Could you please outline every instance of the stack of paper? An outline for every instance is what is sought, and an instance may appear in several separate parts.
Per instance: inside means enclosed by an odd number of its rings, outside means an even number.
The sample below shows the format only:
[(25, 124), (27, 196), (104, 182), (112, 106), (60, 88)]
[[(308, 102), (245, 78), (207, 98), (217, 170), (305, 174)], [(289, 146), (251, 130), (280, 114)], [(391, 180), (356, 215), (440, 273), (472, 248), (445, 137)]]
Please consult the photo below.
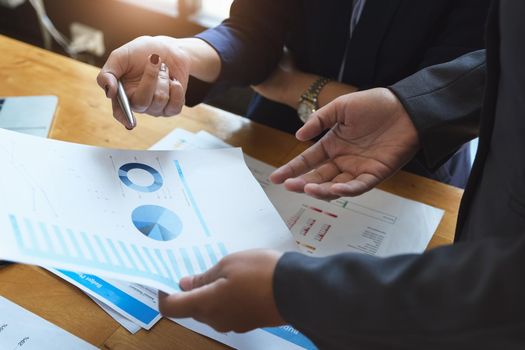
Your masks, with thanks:
[[(176, 293), (178, 280), (185, 275), (203, 272), (229, 252), (256, 247), (264, 247), (283, 250), (299, 249), (308, 255), (321, 256), (345, 252), (356, 252), (378, 256), (423, 252), (443, 216), (442, 210), (376, 190), (355, 198), (343, 198), (329, 202), (286, 191), (283, 187), (271, 184), (268, 178), (274, 168), (244, 154), (244, 159), (251, 173), (246, 169), (239, 151), (206, 132), (193, 133), (177, 128), (151, 149), (179, 150), (174, 152), (141, 152), (119, 151), (53, 142), (49, 144), (0, 133), (0, 160), (9, 166), (6, 177), (0, 179), (0, 195), (4, 198), (18, 197), (12, 202), (0, 204), (0, 228), (4, 244), (0, 249), (0, 257), (52, 267), (51, 271), (83, 290), (117, 321), (133, 334), (141, 328), (150, 329), (160, 318), (157, 305), (157, 288)], [(290, 326), (256, 330), (241, 335), (232, 333), (223, 334), (191, 319), (173, 320), (188, 328), (239, 349), (316, 349), (311, 342)], [(39, 159), (32, 154), (33, 148), (54, 155), (47, 159)]]
[(140, 326), (149, 329), (160, 317), (157, 306), (157, 288), (169, 293), (179, 292), (178, 281), (184, 276), (204, 272), (229, 253), (254, 248), (270, 248), (284, 251), (297, 249), (287, 227), (247, 168), (240, 149), (177, 151), (122, 151), (79, 145), (33, 137), (0, 129), (0, 162), (4, 165), (0, 182), (0, 215), (0, 259), (23, 262), (47, 267)]
[[(329, 202), (318, 200), (305, 195), (288, 192), (281, 186), (273, 185), (267, 178), (276, 168), (244, 154), (245, 161), (252, 173), (292, 232), (298, 246), (304, 253), (316, 256), (322, 256), (345, 252), (359, 252), (372, 255), (383, 256), (405, 253), (416, 253), (424, 251), (443, 215), (443, 211), (432, 207), (378, 190), (373, 190), (366, 194), (355, 198), (342, 198)], [(259, 350), (274, 348), (286, 350), (299, 349), (315, 349), (314, 345), (291, 326), (255, 330), (244, 334), (226, 333), (218, 333), (208, 326), (191, 319), (174, 319), (174, 321), (192, 330), (217, 340), (235, 348)], [(232, 148), (228, 144), (206, 132), (202, 131), (195, 134), (182, 129), (176, 129), (152, 147), (153, 150), (174, 149), (183, 150)], [(146, 303), (151, 298), (133, 293), (133, 296)], [(121, 285), (123, 291), (130, 287)], [(112, 304), (113, 308), (120, 311), (119, 307)], [(124, 315), (130, 315), (125, 310)]]
[[(444, 211), (432, 207), (378, 190), (373, 190), (364, 195), (354, 198), (342, 198), (329, 202), (318, 200), (302, 194), (288, 192), (281, 186), (273, 185), (267, 178), (276, 168), (245, 155), (246, 163), (292, 232), (297, 243), (304, 253), (316, 256), (323, 256), (346, 252), (358, 252), (378, 256), (385, 256), (404, 253), (419, 253), (425, 250), (443, 215)], [(174, 321), (194, 331), (212, 338), (238, 349), (262, 350), (267, 349), (317, 349), (310, 341), (291, 326), (255, 330), (244, 334), (229, 333), (225, 334), (217, 332), (208, 326), (191, 319), (178, 320)], [(194, 134), (177, 128), (151, 149), (212, 149), (232, 147), (205, 131)]]

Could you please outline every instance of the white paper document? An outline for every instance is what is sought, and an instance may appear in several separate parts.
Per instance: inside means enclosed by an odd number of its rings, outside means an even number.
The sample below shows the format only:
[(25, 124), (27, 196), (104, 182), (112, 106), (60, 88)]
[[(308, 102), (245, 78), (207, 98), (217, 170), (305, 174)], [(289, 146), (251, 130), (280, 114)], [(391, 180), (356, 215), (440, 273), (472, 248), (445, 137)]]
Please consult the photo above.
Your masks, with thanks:
[[(381, 257), (406, 253), (419, 253), (424, 251), (442, 219), (444, 211), (415, 201), (410, 200), (376, 189), (357, 197), (343, 197), (329, 202), (316, 199), (306, 195), (287, 191), (283, 186), (272, 184), (268, 178), (275, 168), (250, 156), (244, 155), (246, 163), (293, 234), (302, 251), (317, 256), (323, 256), (346, 252), (358, 252)], [(207, 132), (197, 132), (192, 139), (187, 131), (182, 132), (177, 129), (151, 148), (158, 150), (168, 146), (177, 144), (181, 148), (221, 149), (231, 146)], [(184, 142), (175, 141), (183, 134)]]
[(21, 349), (28, 350), (95, 350), (95, 347), (36, 315), (0, 296), (0, 349), (13, 350)]
[[(385, 256), (404, 253), (419, 253), (424, 251), (444, 214), (442, 210), (378, 190), (373, 190), (364, 195), (353, 198), (342, 198), (329, 202), (315, 199), (304, 194), (293, 193), (285, 190), (283, 186), (273, 185), (268, 178), (275, 168), (254, 158), (245, 155), (246, 163), (292, 232), (297, 243), (303, 252), (317, 257), (346, 252), (356, 252), (378, 256)], [(208, 326), (192, 319), (172, 319), (176, 322), (196, 332), (207, 336), (237, 349), (258, 350), (274, 349), (289, 350), (304, 349), (311, 350), (316, 349), (315, 345), (294, 328), (287, 326), (254, 330), (243, 334), (229, 333), (219, 333)], [(182, 129), (176, 129), (151, 148), (158, 150), (173, 147), (180, 149), (216, 149), (232, 147), (204, 130), (193, 135)]]
[(316, 350), (317, 348), (311, 341), (297, 330), (290, 326), (286, 325), (279, 327), (257, 329), (249, 332), (240, 334), (232, 332), (222, 333), (216, 331), (207, 325), (190, 318), (184, 319), (170, 319), (173, 321), (193, 331), (211, 338), (236, 349), (245, 350), (267, 350), (271, 349), (286, 350)]
[(237, 251), (253, 248), (270, 248), (284, 251), (296, 249), (288, 229), (244, 163), (241, 150), (236, 149), (181, 151), (125, 151), (93, 147), (37, 138), (0, 129), (0, 161), (3, 166), (0, 186), (0, 259), (22, 262), (143, 284), (170, 293), (179, 291), (178, 282), (181, 277), (206, 271), (225, 255)]
[(100, 301), (96, 298), (93, 297), (88, 294), (88, 296), (112, 318), (132, 334), (136, 334), (141, 328), (139, 325), (128, 319), (116, 311), (112, 308)]

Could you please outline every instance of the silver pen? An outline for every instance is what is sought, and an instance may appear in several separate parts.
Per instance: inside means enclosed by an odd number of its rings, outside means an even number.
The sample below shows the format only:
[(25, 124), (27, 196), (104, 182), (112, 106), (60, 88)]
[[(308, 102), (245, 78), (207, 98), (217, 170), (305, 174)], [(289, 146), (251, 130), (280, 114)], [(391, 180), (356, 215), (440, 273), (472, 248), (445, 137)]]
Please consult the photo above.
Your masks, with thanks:
[(130, 105), (129, 101), (122, 84), (119, 79), (118, 84), (117, 99), (121, 108), (125, 115), (128, 123), (129, 124), (125, 126), (128, 130), (132, 130), (136, 125), (136, 120), (132, 111)]

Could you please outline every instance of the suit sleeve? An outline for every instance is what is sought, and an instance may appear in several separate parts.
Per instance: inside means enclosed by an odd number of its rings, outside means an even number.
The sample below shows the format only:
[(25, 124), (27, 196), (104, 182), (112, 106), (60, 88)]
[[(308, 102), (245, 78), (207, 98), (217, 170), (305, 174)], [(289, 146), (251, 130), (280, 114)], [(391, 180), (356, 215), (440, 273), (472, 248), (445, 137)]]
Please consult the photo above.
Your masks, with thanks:
[[(468, 53), (481, 49), (485, 47), (483, 29), (487, 18), (490, 2), (489, 0), (457, 0), (449, 3), (449, 8), (440, 23), (436, 23), (437, 34), (433, 41), (424, 53), (419, 65), (420, 69), (450, 61)], [(432, 171), (436, 170), (458, 151), (462, 145), (477, 136), (478, 132), (477, 120), (480, 109), (477, 108), (455, 124), (456, 128), (448, 130), (452, 133), (447, 136), (448, 144), (437, 153), (434, 146), (443, 141), (443, 134), (436, 132), (434, 137), (430, 137), (430, 131), (437, 131), (429, 127), (436, 119), (428, 120), (423, 119), (429, 115), (418, 114), (416, 127), (421, 131), (422, 141), (424, 145), (423, 152), (416, 156)], [(464, 62), (463, 65), (458, 65), (454, 71), (449, 71), (446, 77), (442, 76), (436, 77), (435, 84), (442, 84), (441, 79), (449, 79), (453, 78), (452, 74), (461, 74), (461, 70), (470, 70), (469, 63), (476, 65), (476, 62)], [(409, 83), (417, 86), (414, 81), (424, 73), (415, 76)], [(470, 123), (460, 126), (457, 123), (462, 123), (470, 118)], [(477, 100), (481, 101), (480, 97), (472, 95)], [(481, 71), (485, 67), (479, 67)], [(477, 92), (481, 91), (478, 87)], [(457, 94), (454, 90), (452, 93)]]
[(508, 346), (514, 341), (522, 344), (525, 339), (523, 315), (525, 288), (521, 268), (525, 263), (525, 243), (522, 235), (515, 240), (490, 239), (438, 248), (419, 255), (401, 255), (383, 259), (355, 253), (348, 253), (325, 258), (315, 258), (295, 253), (286, 253), (279, 261), (274, 274), (274, 294), (278, 308), (283, 318), (307, 336), (322, 349), (460, 349), (475, 348), (492, 349), (501, 348), (502, 342)]
[[(382, 259), (361, 254), (348, 253), (325, 258), (314, 258), (295, 253), (287, 253), (280, 259), (274, 274), (274, 291), (276, 303), (283, 318), (308, 336), (322, 349), (401, 349), (412, 348), (416, 349), (445, 348), (453, 344), (453, 348), (470, 348), (474, 344), (481, 344), (485, 348), (498, 348), (497, 342), (505, 332), (517, 331), (512, 335), (522, 334), (522, 296), (525, 291), (519, 267), (525, 265), (525, 237), (516, 236), (517, 240), (488, 238), (474, 242), (464, 242), (420, 254), (396, 256)], [(391, 87), (408, 111), (419, 132), (424, 153), (429, 163), (438, 164), (463, 142), (477, 132), (485, 82), (485, 52), (482, 50), (465, 55), (451, 62), (426, 68)]]
[(230, 16), (220, 25), (196, 35), (196, 37), (206, 42), (216, 50), (221, 60), (221, 72), (215, 84), (208, 84), (194, 78), (190, 79), (187, 96), (187, 104), (191, 106), (201, 102), (206, 98), (212, 96), (230, 86), (245, 86), (257, 84), (265, 80), (273, 71), (281, 58), (291, 12), (296, 12), (297, 0), (235, 0), (230, 10)]
[(480, 50), (462, 56), (452, 61), (424, 69), (390, 87), (406, 109), (418, 131), (424, 160), (429, 168), (437, 168), (459, 149), (461, 145), (476, 137), (479, 131), (479, 125), (485, 85), (486, 69), (485, 50)]

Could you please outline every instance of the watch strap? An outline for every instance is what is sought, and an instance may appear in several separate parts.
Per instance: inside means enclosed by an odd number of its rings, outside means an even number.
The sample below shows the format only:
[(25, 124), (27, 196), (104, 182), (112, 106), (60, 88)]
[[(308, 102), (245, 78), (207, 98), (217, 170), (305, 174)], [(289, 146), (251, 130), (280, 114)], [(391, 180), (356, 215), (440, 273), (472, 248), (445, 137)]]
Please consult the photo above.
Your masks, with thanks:
[(321, 91), (323, 87), (331, 81), (330, 79), (323, 77), (319, 77), (316, 81), (315, 80), (306, 91), (301, 95), (300, 102), (307, 100), (314, 104), (316, 110), (317, 108), (318, 110), (318, 98)]

